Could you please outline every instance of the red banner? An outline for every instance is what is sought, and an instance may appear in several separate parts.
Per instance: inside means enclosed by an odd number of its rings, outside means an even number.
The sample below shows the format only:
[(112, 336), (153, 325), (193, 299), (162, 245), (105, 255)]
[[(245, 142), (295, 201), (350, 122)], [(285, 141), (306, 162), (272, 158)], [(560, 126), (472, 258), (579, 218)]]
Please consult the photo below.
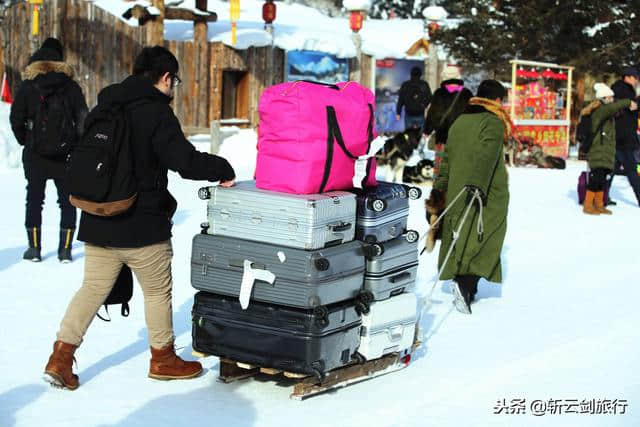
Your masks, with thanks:
[(547, 155), (568, 158), (567, 134), (569, 130), (568, 126), (540, 125), (516, 125), (515, 130), (515, 135), (518, 139), (531, 140), (536, 144), (541, 146)]

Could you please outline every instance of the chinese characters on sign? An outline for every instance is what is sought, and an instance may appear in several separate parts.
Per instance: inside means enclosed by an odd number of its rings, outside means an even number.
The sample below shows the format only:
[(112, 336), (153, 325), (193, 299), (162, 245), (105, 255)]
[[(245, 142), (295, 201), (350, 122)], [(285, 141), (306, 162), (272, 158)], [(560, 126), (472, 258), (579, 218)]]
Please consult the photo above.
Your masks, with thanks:
[(499, 399), (493, 409), (493, 414), (518, 415), (523, 415), (528, 413), (535, 416), (573, 414), (606, 415), (622, 415), (626, 414), (628, 403), (626, 399), (585, 399), (581, 400), (575, 399), (562, 399), (532, 400), (528, 404), (525, 398), (508, 399)]
[(549, 125), (545, 126), (533, 125), (515, 125), (515, 136), (519, 139), (530, 140), (534, 143), (541, 146), (545, 154), (553, 156), (566, 158), (568, 156), (567, 137), (568, 126), (557, 126)]

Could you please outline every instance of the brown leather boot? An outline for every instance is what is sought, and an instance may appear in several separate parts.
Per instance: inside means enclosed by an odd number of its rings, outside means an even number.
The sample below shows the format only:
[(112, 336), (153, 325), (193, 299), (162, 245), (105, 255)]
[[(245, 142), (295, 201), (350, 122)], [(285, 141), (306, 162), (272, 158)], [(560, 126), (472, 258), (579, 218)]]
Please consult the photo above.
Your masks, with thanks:
[(65, 343), (61, 341), (56, 341), (53, 347), (53, 351), (45, 368), (43, 379), (47, 382), (56, 387), (74, 390), (79, 386), (78, 376), (72, 373), (72, 367), (74, 360), (74, 353), (77, 347), (73, 345)]
[(196, 361), (185, 361), (176, 355), (173, 343), (172, 343), (161, 349), (150, 348), (152, 356), (150, 362), (150, 366), (149, 377), (160, 380), (185, 379), (193, 378), (199, 375), (202, 371), (202, 365)]
[(587, 190), (583, 204), (583, 213), (593, 215), (599, 215), (600, 211), (596, 209), (594, 205), (595, 201), (595, 192)]
[(602, 214), (611, 215), (612, 213), (613, 212), (605, 208), (604, 203), (604, 193), (605, 192), (601, 191), (595, 193), (595, 197), (594, 200), (595, 204), (595, 208), (598, 212)]

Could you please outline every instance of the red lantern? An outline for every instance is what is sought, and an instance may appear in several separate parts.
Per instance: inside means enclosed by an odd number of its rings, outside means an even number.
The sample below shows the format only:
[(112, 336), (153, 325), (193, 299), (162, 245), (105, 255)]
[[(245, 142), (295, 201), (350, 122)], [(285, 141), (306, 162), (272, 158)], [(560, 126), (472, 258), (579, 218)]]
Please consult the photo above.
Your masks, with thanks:
[(267, 0), (262, 9), (262, 17), (266, 24), (271, 24), (276, 18), (276, 9), (277, 11), (276, 5), (273, 0)]
[(362, 29), (364, 18), (364, 17), (361, 11), (352, 11), (350, 17), (350, 27), (353, 32), (357, 32)]
[(516, 76), (522, 78), (526, 78), (528, 73), (528, 72), (521, 68), (520, 68), (516, 70)]
[(555, 73), (548, 68), (542, 73), (542, 77), (549, 79), (548, 78), (554, 79), (553, 78), (555, 77)]

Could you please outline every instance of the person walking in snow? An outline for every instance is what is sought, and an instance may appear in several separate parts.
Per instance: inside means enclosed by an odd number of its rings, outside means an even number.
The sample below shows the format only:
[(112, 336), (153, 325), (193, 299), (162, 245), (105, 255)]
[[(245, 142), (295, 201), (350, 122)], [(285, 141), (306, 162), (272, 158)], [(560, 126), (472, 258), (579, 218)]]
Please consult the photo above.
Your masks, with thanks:
[[(501, 283), (502, 279), (500, 255), (507, 227), (507, 213), (509, 201), (508, 181), (503, 148), (512, 131), (512, 124), (508, 113), (500, 106), (507, 93), (501, 83), (494, 80), (485, 80), (480, 84), (476, 97), (471, 98), (465, 110), (450, 127), (439, 174), (434, 183), (429, 202), (440, 212), (444, 211), (445, 202), (450, 205), (444, 219), (438, 265), (441, 270), (440, 280), (453, 279), (454, 303), (457, 310), (471, 315), (471, 304), (475, 299), (478, 282), (481, 277), (491, 282)], [(454, 233), (459, 227), (461, 232), (454, 246)], [(472, 208), (463, 222), (464, 213), (470, 203)], [(453, 244), (451, 255), (445, 264), (446, 255)]]
[(235, 178), (234, 170), (226, 160), (220, 157), (196, 151), (192, 144), (185, 138), (180, 125), (170, 106), (174, 87), (180, 83), (178, 61), (172, 53), (162, 46), (145, 47), (135, 60), (133, 74), (120, 83), (108, 86), (99, 93), (97, 109), (109, 109), (115, 106), (127, 106), (133, 125), (131, 132), (131, 143), (135, 177), (138, 182), (138, 196), (133, 206), (120, 215), (108, 217), (96, 216), (83, 212), (81, 216), (78, 239), (85, 242), (85, 268), (83, 284), (71, 301), (63, 318), (53, 347), (53, 351), (45, 368), (45, 380), (54, 385), (72, 390), (78, 387), (79, 379), (72, 371), (74, 355), (95, 315), (111, 291), (124, 264), (135, 273), (144, 293), (145, 314), (151, 353), (149, 377), (164, 380), (193, 378), (202, 371), (201, 363), (184, 361), (175, 354), (172, 318), (171, 229), (171, 218), (177, 207), (177, 203), (168, 190), (168, 169), (178, 172), (184, 179), (220, 181), (222, 186), (232, 186)]
[[(458, 67), (452, 66), (446, 66), (441, 74), (442, 81), (439, 88), (435, 91), (427, 112), (424, 128), (424, 134), (429, 136), (429, 149), (435, 151), (435, 158), (433, 171), (435, 179), (438, 175), (443, 152), (447, 139), (449, 128), (457, 118), (464, 110), (469, 100), (473, 95), (469, 89), (465, 88)], [(435, 228), (430, 231), (428, 251), (431, 251), (435, 242), (435, 235), (440, 228)], [(427, 219), (430, 220), (434, 213), (433, 208), (427, 205)]]
[[(637, 163), (635, 154), (640, 148), (637, 135), (638, 121), (638, 111), (627, 108), (620, 111), (616, 114), (615, 121), (616, 148), (615, 153), (615, 165), (614, 170), (619, 170), (621, 166), (633, 190), (639, 205), (640, 205), (640, 177), (637, 172)], [(634, 67), (626, 67), (622, 72), (622, 78), (614, 83), (611, 88), (614, 94), (614, 98), (616, 101), (625, 99), (635, 101), (637, 97), (636, 92), (636, 88), (640, 79), (640, 72)], [(607, 185), (610, 187), (613, 180), (613, 173)]]
[(604, 192), (607, 175), (612, 172), (616, 157), (617, 126), (615, 120), (616, 114), (627, 109), (631, 112), (637, 111), (637, 104), (629, 99), (622, 99), (614, 102), (614, 92), (605, 83), (596, 83), (594, 86), (596, 99), (581, 111), (581, 115), (591, 115), (591, 128), (593, 139), (587, 157), (589, 172), (587, 189), (583, 206), (583, 212), (590, 215), (611, 214), (612, 212), (604, 207)]
[(27, 188), (25, 224), (28, 238), (28, 248), (23, 255), (24, 260), (41, 261), (42, 238), (41, 240), (42, 209), (45, 197), (45, 188), (47, 180), (53, 180), (57, 189), (59, 206), (61, 211), (58, 259), (62, 262), (69, 262), (73, 259), (71, 251), (73, 237), (76, 226), (76, 209), (70, 204), (64, 183), (65, 160), (72, 147), (83, 131), (83, 122), (87, 112), (87, 106), (81, 88), (74, 79), (74, 72), (70, 65), (63, 61), (63, 46), (56, 38), (48, 38), (32, 56), (22, 75), (23, 81), (18, 90), (11, 108), (10, 119), (12, 129), (19, 144), (24, 146), (22, 157)]
[(410, 74), (410, 79), (406, 81), (401, 85), (396, 110), (396, 119), (400, 121), (403, 108), (405, 113), (405, 131), (412, 128), (423, 129), (425, 118), (425, 111), (431, 101), (432, 93), (430, 88), (427, 82), (421, 79), (422, 71), (419, 67), (412, 67)]

